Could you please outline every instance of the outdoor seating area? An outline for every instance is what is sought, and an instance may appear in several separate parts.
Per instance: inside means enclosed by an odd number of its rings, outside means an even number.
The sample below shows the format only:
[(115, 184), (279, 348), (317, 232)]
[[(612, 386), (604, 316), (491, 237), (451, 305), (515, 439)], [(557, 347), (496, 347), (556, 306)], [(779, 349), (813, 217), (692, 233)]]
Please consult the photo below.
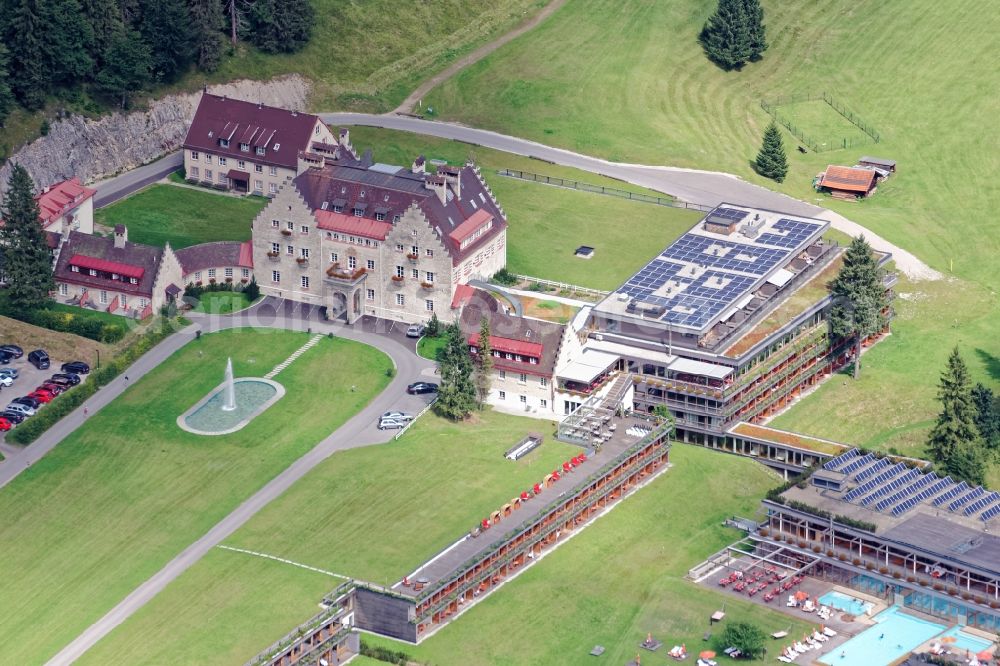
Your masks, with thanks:
[[(738, 592), (746, 592), (747, 596), (752, 597), (764, 591), (763, 597), (765, 602), (771, 602), (784, 591), (789, 591), (803, 581), (803, 576), (795, 576), (789, 577), (787, 573), (780, 570), (776, 565), (767, 565), (762, 568), (752, 568), (746, 572), (738, 570), (732, 571), (729, 575), (718, 580), (718, 586), (725, 587), (732, 585), (732, 589)], [(766, 591), (773, 583), (774, 589)]]
[[(777, 659), (785, 663), (793, 663), (800, 656), (812, 651), (827, 648), (824, 644), (832, 638), (837, 635), (836, 631), (822, 625), (821, 627), (806, 635), (800, 640), (792, 643), (784, 647)], [(815, 657), (810, 657), (808, 661), (815, 660)]]

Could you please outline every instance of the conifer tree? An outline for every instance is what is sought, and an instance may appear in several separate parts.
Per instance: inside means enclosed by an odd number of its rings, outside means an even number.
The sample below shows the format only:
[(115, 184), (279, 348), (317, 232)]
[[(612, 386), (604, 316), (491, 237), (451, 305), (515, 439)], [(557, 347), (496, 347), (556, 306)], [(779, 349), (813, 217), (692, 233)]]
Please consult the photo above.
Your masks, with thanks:
[(700, 40), (707, 56), (725, 70), (738, 69), (751, 58), (751, 33), (745, 4), (746, 0), (719, 0), (716, 12), (709, 18), (700, 35)]
[(58, 87), (76, 85), (80, 80), (89, 79), (93, 70), (93, 60), (87, 51), (93, 47), (94, 39), (92, 28), (83, 11), (78, 0), (39, 0), (40, 17), (45, 28), (45, 45), (46, 63), (52, 83)]
[(982, 469), (975, 471), (977, 466), (981, 468), (983, 463), (981, 437), (976, 425), (976, 408), (972, 395), (968, 370), (956, 346), (949, 357), (946, 368), (942, 374), (939, 384), (938, 396), (941, 403), (941, 411), (928, 439), (928, 452), (932, 460), (950, 474), (969, 480), (980, 479), (983, 473)]
[(757, 61), (761, 59), (763, 54), (767, 47), (763, 17), (763, 9), (760, 4), (760, 0), (744, 0), (744, 10), (747, 18), (749, 41), (749, 61)]
[(152, 61), (149, 48), (135, 31), (127, 28), (121, 28), (111, 37), (107, 52), (107, 62), (96, 77), (97, 90), (114, 101), (126, 109), (132, 96), (149, 82)]
[(475, 358), (475, 381), (480, 409), (484, 405), (488, 397), (490, 389), (494, 364), (490, 339), (491, 335), (490, 323), (487, 317), (483, 316), (480, 322), (480, 329), (478, 343), (478, 352)]
[(7, 28), (5, 43), (10, 54), (9, 82), (18, 101), (28, 110), (38, 110), (44, 105), (46, 96), (50, 88), (51, 80), (46, 64), (48, 60), (45, 45), (42, 39), (44, 34), (42, 17), (37, 0), (17, 0), (14, 4)]
[(151, 50), (151, 72), (156, 81), (173, 82), (189, 67), (195, 56), (195, 37), (189, 14), (183, 0), (143, 0), (140, 6), (141, 12), (139, 31)]
[(309, 40), (314, 20), (314, 11), (309, 0), (256, 0), (251, 8), (248, 16), (251, 38), (254, 44), (263, 51), (270, 53), (290, 53), (300, 50)]
[(788, 170), (788, 164), (783, 145), (783, 140), (778, 126), (772, 121), (765, 131), (763, 137), (762, 146), (756, 158), (755, 165), (757, 172), (761, 175), (779, 182), (783, 182)]
[(9, 114), (15, 103), (13, 94), (8, 83), (8, 73), (9, 55), (5, 46), (0, 42), (0, 127), (2, 127), (7, 116)]
[(1000, 449), (1000, 398), (988, 387), (978, 382), (973, 388), (971, 393), (973, 402), (976, 408), (976, 425), (985, 446), (990, 449)]
[(854, 379), (860, 376), (862, 344), (865, 339), (881, 330), (886, 323), (882, 311), (886, 304), (885, 291), (879, 275), (878, 266), (870, 246), (862, 235), (854, 239), (844, 255), (844, 263), (831, 285), (831, 294), (834, 300), (829, 319), (831, 331), (835, 337), (843, 338), (855, 336)]
[(34, 185), (26, 169), (20, 165), (14, 164), (0, 214), (4, 221), (4, 226), (0, 228), (0, 243), (5, 247), (5, 272), (8, 283), (7, 294), (11, 308), (18, 314), (23, 314), (42, 307), (48, 303), (48, 294), (54, 288), (50, 255), (39, 219), (40, 213), (38, 205), (34, 198)]
[(94, 62), (94, 71), (100, 71), (106, 62), (106, 56), (110, 40), (110, 36), (123, 27), (122, 18), (122, 11), (115, 0), (82, 0), (81, 7), (93, 35), (93, 42), (90, 54)]
[(215, 71), (218, 67), (222, 54), (222, 39), (220, 32), (224, 25), (223, 5), (219, 0), (188, 0), (188, 6), (192, 24), (196, 53), (196, 61), (200, 70), (208, 72)]
[(437, 400), (434, 406), (435, 413), (453, 420), (460, 420), (466, 418), (476, 406), (476, 388), (472, 380), (473, 368), (468, 348), (458, 325), (454, 323), (445, 328), (446, 343), (442, 350), (438, 364), (441, 377)]

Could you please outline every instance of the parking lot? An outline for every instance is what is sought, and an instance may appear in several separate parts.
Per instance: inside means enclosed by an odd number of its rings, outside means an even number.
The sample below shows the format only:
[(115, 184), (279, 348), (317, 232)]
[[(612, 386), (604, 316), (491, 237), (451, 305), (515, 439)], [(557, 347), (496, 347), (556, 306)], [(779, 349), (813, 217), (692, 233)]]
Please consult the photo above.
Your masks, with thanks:
[[(50, 367), (45, 370), (39, 370), (28, 361), (28, 354), (31, 350), (26, 348), (24, 355), (18, 359), (12, 359), (9, 364), (0, 365), (0, 368), (15, 368), (19, 374), (10, 387), (0, 387), (0, 412), (14, 399), (26, 395), (31, 392), (54, 374), (61, 372), (60, 366), (65, 362), (74, 359), (62, 359), (50, 358)], [(0, 443), (5, 440), (5, 433), (0, 433)], [(86, 381), (87, 375), (80, 375), (81, 379)]]

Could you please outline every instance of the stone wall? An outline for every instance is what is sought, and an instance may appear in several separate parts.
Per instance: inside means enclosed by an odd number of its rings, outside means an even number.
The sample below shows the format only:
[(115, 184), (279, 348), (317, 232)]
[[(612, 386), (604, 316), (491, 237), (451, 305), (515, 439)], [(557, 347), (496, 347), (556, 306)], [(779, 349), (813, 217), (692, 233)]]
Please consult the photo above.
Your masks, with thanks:
[[(76, 115), (52, 123), (49, 134), (21, 148), (0, 170), (0, 193), (6, 189), (12, 164), (16, 162), (26, 166), (38, 189), (77, 175), (85, 182), (92, 182), (147, 163), (181, 146), (201, 95), (201, 91), (194, 93), (171, 95), (150, 102), (147, 109), (128, 113), (115, 113), (92, 120)], [(310, 85), (301, 77), (293, 75), (265, 82), (242, 80), (208, 87), (210, 92), (292, 109), (305, 109)]]

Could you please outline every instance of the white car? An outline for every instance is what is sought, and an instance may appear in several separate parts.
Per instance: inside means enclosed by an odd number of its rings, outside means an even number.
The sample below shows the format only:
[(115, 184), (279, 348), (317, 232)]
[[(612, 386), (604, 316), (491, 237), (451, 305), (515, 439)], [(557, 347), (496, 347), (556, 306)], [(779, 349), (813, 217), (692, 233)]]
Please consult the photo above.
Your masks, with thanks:
[(387, 411), (381, 415), (380, 420), (395, 420), (407, 422), (413, 420), (414, 417), (410, 414), (399, 411)]
[(0, 386), (7, 387), (12, 386), (13, 382), (13, 378), (7, 375), (2, 375), (0, 378)]
[(422, 324), (413, 324), (408, 327), (406, 332), (406, 336), (412, 338), (418, 338), (424, 335), (425, 330), (425, 326)]
[(379, 421), (378, 428), (379, 430), (396, 429), (401, 429), (407, 426), (407, 422), (406, 421), (391, 419), (383, 419)]

